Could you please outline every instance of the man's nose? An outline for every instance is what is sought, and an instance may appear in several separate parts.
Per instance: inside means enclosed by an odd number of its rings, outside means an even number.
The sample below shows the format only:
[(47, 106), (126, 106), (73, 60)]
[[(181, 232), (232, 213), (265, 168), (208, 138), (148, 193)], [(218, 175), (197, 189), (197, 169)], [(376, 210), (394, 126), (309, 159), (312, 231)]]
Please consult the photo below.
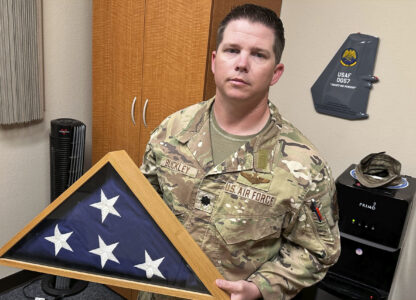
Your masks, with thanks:
[(244, 53), (240, 53), (240, 54), (237, 61), (236, 62), (235, 70), (241, 72), (247, 72), (249, 69), (249, 64), (248, 55), (247, 55)]

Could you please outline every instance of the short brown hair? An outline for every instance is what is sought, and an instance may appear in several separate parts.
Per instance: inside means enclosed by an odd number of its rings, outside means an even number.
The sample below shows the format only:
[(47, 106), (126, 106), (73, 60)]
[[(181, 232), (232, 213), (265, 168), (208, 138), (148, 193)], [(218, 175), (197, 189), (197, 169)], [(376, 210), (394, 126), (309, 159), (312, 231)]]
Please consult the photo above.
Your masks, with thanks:
[(226, 27), (232, 20), (246, 19), (253, 23), (258, 22), (273, 30), (275, 38), (273, 49), (275, 56), (276, 64), (280, 62), (285, 43), (284, 30), (282, 22), (275, 12), (267, 8), (260, 6), (252, 4), (243, 4), (245, 5), (238, 6), (232, 9), (222, 21), (217, 31), (217, 43), (216, 47), (218, 48), (223, 39), (223, 35)]

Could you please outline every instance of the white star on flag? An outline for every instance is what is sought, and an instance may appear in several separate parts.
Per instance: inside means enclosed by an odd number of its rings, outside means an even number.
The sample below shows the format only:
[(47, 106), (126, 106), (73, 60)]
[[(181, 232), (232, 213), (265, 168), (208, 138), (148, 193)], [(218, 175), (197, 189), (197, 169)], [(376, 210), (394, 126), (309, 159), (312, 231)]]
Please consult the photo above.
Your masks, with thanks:
[(58, 225), (56, 225), (54, 230), (54, 234), (53, 236), (45, 237), (45, 239), (53, 243), (54, 243), (55, 249), (55, 256), (57, 256), (57, 255), (62, 248), (66, 249), (72, 252), (74, 251), (72, 249), (67, 242), (68, 238), (70, 237), (73, 232), (62, 234), (61, 233), (59, 229)]
[(119, 196), (119, 195), (114, 197), (108, 200), (101, 188), (101, 201), (90, 205), (91, 206), (101, 210), (102, 219), (102, 223), (103, 223), (109, 213), (115, 215), (119, 217), (121, 217), (117, 210), (114, 207), (115, 202), (116, 202)]
[(140, 264), (133, 266), (135, 267), (143, 270), (146, 272), (146, 276), (149, 280), (150, 279), (155, 275), (165, 279), (165, 278), (159, 270), (159, 265), (161, 264), (165, 257), (163, 257), (159, 259), (153, 261), (145, 249), (145, 263)]
[(103, 269), (105, 265), (108, 259), (109, 260), (119, 263), (118, 259), (112, 253), (117, 246), (119, 242), (110, 245), (106, 245), (99, 235), (98, 234), (99, 244), (99, 248), (94, 249), (89, 251), (89, 252), (100, 256), (101, 260), (101, 265)]

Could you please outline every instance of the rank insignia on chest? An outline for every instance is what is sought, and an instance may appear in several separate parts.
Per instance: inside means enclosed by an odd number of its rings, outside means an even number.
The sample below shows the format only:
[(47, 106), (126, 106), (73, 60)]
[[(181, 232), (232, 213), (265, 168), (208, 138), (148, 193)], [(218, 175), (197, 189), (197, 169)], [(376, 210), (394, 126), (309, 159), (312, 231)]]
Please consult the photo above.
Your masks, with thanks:
[(195, 205), (194, 207), (197, 209), (204, 211), (208, 213), (211, 213), (213, 208), (213, 203), (215, 199), (216, 196), (213, 194), (205, 191), (199, 190), (197, 194)]

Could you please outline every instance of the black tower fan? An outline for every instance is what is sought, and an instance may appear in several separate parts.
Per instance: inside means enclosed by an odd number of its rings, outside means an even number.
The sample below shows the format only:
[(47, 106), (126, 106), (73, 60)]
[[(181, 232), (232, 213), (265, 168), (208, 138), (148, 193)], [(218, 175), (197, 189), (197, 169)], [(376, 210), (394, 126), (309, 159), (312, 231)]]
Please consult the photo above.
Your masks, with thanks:
[[(83, 172), (85, 145), (85, 136), (86, 128), (85, 124), (78, 120), (67, 118), (59, 118), (51, 121), (50, 143), (50, 166), (51, 188), (51, 203), (80, 177), (82, 176)], [(42, 288), (46, 294), (63, 297), (79, 293), (87, 286), (87, 282), (76, 280), (58, 276), (46, 276), (42, 282)]]
[(50, 147), (51, 186), (51, 202), (54, 200), (71, 185), (83, 174), (83, 170), (85, 146), (85, 134), (86, 128), (85, 124), (78, 120), (66, 118), (59, 119), (51, 120)]

